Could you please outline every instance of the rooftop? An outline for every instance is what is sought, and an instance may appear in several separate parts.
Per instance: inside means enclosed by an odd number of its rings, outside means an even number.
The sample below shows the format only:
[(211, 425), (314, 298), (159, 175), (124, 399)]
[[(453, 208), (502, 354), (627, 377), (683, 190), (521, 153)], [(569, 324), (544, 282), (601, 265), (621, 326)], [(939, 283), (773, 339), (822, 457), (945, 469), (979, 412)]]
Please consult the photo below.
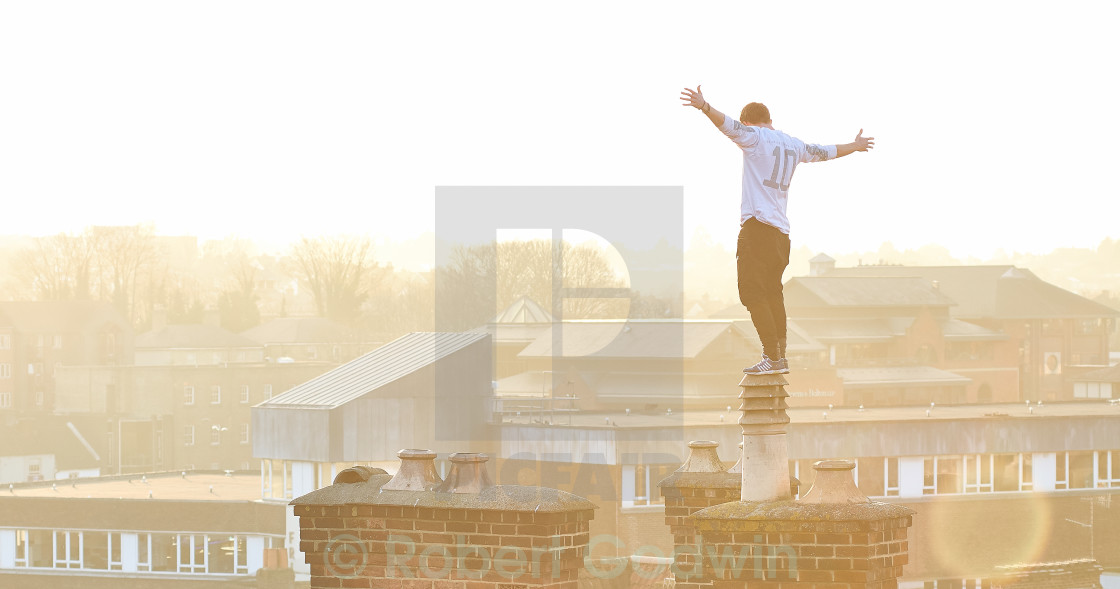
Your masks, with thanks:
[[(837, 408), (830, 410), (819, 408), (791, 408), (786, 410), (792, 424), (803, 423), (912, 421), (930, 420), (953, 421), (979, 419), (1038, 419), (1111, 415), (1120, 419), (1120, 403), (1094, 401), (1046, 404), (1040, 405), (1022, 403), (1000, 404), (981, 404), (946, 406), (876, 407), (862, 410), (855, 408)], [(628, 415), (623, 411), (571, 413), (571, 426), (567, 426), (567, 415), (563, 427), (600, 428), (660, 428), (709, 426), (723, 423), (729, 427), (736, 426), (740, 413), (736, 408), (740, 402), (730, 392), (726, 399), (731, 411), (709, 410), (651, 414), (638, 412), (638, 406)], [(507, 425), (530, 425), (531, 415), (518, 416), (505, 416), (501, 423)]]
[(318, 377), (297, 386), (256, 406), (260, 408), (287, 408), (298, 407), (316, 409), (328, 409), (341, 406), (434, 363), (487, 337), (485, 333), (410, 333)]
[(229, 331), (220, 327), (200, 324), (186, 324), (182, 325), (170, 325), (138, 335), (135, 340), (135, 348), (140, 349), (203, 349), (226, 348), (262, 348), (261, 344), (256, 341)]
[(185, 477), (181, 472), (167, 472), (87, 478), (14, 484), (8, 489), (0, 489), (0, 496), (115, 499), (148, 499), (190, 501), (259, 501), (261, 494), (260, 472), (254, 471), (236, 471), (228, 475), (220, 471), (186, 471)]

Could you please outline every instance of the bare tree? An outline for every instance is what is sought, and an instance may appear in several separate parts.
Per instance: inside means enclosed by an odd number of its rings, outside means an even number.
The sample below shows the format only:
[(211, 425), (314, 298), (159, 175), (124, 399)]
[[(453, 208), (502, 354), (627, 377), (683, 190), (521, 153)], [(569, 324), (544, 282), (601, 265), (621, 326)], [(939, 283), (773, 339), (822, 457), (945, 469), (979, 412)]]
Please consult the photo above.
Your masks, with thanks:
[(579, 290), (566, 292), (560, 314), (567, 319), (592, 318), (626, 318), (630, 296), (617, 290), (624, 288), (624, 282), (616, 273), (602, 250), (592, 245), (575, 245), (562, 241), (557, 252), (548, 240), (506, 241), (486, 246), (459, 247), (452, 251), (449, 263), (437, 269), (438, 307), (436, 317), (439, 329), (466, 329), (480, 325), (522, 296), (526, 296), (552, 312), (555, 288), (574, 289), (599, 289), (602, 296), (576, 296)]
[(87, 300), (92, 298), (95, 285), (96, 264), (98, 251), (95, 238), (88, 233), (77, 235), (59, 234), (54, 236), (34, 239), (34, 245), (17, 253), (14, 262), (14, 270), (19, 280), (36, 300)]
[(319, 315), (349, 324), (357, 319), (362, 305), (381, 270), (371, 259), (372, 245), (368, 238), (349, 236), (303, 238), (291, 248), (290, 259), (292, 269), (298, 279), (311, 291)]
[(99, 298), (112, 302), (124, 316), (136, 326), (145, 319), (144, 309), (151, 305), (151, 294), (155, 287), (153, 272), (159, 260), (153, 228), (150, 224), (129, 226), (93, 227), (89, 232), (96, 246), (99, 275)]

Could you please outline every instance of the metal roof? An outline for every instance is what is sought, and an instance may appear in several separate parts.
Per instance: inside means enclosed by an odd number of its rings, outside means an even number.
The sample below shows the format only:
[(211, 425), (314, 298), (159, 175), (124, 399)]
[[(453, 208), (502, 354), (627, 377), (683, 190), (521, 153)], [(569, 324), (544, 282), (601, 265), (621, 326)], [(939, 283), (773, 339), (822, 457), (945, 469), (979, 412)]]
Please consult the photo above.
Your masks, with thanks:
[(469, 332), (465, 333), (410, 333), (320, 376), (293, 388), (255, 407), (261, 408), (308, 408), (327, 409), (341, 406), (435, 362), (489, 336), (484, 333)]

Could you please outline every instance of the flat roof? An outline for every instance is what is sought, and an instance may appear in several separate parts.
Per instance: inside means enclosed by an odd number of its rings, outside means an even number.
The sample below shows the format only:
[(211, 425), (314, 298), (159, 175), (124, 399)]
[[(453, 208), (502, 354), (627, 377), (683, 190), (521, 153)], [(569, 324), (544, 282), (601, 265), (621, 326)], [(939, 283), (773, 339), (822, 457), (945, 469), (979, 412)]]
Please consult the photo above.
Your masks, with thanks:
[(67, 479), (29, 483), (15, 483), (8, 489), (0, 488), (0, 496), (115, 499), (136, 499), (214, 501), (253, 501), (261, 499), (261, 480), (259, 471), (237, 471), (227, 476), (224, 472), (206, 471), (186, 471), (185, 476), (178, 472), (168, 472)]
[[(1043, 419), (1047, 418), (1116, 416), (1120, 420), (1120, 402), (1096, 401), (1045, 404), (1027, 403), (985, 404), (924, 406), (853, 408), (787, 408), (791, 423), (871, 422), (935, 420), (949, 421), (975, 419), (1020, 418)], [(722, 424), (735, 425), (741, 414), (738, 410), (739, 400), (728, 395), (727, 400), (730, 410), (675, 411), (671, 414), (663, 412), (657, 414), (641, 413), (635, 409), (627, 416), (624, 410), (603, 412), (582, 412), (566, 414), (557, 418), (558, 427), (605, 428), (656, 428), (709, 426)], [(532, 423), (533, 419), (539, 418), (540, 413), (521, 415), (504, 415), (500, 425), (548, 425)]]

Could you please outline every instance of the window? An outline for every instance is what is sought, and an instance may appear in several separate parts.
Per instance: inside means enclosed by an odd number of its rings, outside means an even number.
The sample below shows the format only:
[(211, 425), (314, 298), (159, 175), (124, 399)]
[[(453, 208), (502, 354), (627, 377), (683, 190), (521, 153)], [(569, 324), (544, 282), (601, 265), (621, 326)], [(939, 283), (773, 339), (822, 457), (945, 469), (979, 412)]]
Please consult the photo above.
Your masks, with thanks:
[(15, 556), (14, 565), (17, 567), (28, 567), (29, 539), (27, 530), (16, 530), (15, 549)]
[(82, 560), (84, 569), (101, 571), (110, 570), (121, 570), (120, 543), (120, 534), (97, 531), (84, 531), (82, 540), (83, 550)]
[(263, 385), (264, 399), (268, 400), (272, 398), (272, 385), (270, 384)]
[(250, 385), (243, 385), (241, 388), (240, 399), (240, 403), (245, 404), (249, 403), (250, 399)]
[(43, 480), (41, 469), (41, 462), (37, 459), (31, 459), (28, 464), (28, 474), (27, 481), (39, 481)]
[(184, 405), (194, 405), (194, 386), (184, 386)]
[(215, 446), (220, 445), (222, 432), (226, 429), (216, 425), (212, 426), (210, 434), (210, 444)]
[(202, 534), (177, 534), (178, 552), (178, 572), (195, 573), (206, 573), (207, 549), (206, 536)]
[(42, 407), (44, 404), (44, 393), (41, 391), (36, 391), (34, 394), (34, 402), (37, 407)]
[(1068, 489), (1069, 472), (1068, 467), (1067, 453), (1063, 452), (1057, 452), (1055, 458), (1055, 489)]
[(139, 560), (143, 561), (146, 555), (149, 565), (147, 570), (162, 572), (173, 572), (177, 569), (176, 546), (177, 535), (162, 533), (149, 534), (147, 545), (147, 554), (139, 556)]
[(239, 438), (241, 444), (249, 444), (249, 424), (244, 423), (240, 425), (240, 434)]
[(54, 568), (82, 568), (82, 532), (60, 531), (54, 533)]
[(1077, 335), (1093, 335), (1103, 332), (1103, 326), (1104, 322), (1100, 319), (1081, 319), (1076, 321), (1075, 326)]
[(193, 446), (195, 442), (195, 435), (194, 426), (189, 425), (183, 427), (183, 441), (185, 446)]
[(994, 456), (990, 455), (973, 455), (964, 457), (964, 493), (992, 492), (993, 488), (993, 480)]
[(663, 504), (663, 499), (657, 488), (657, 482), (668, 474), (664, 465), (654, 464), (641, 464), (637, 465), (623, 465), (622, 507), (631, 507)]
[(11, 378), (11, 364), (0, 364), (0, 378)]
[(1073, 489), (1085, 489), (1094, 488), (1094, 472), (1093, 463), (1094, 459), (1093, 452), (1089, 451), (1073, 451), (1067, 453), (1067, 458), (1068, 488)]
[(0, 392), (0, 409), (6, 409), (12, 407), (12, 392)]
[(0, 334), (0, 349), (6, 350), (11, 348), (11, 343), (10, 334)]
[(137, 569), (140, 571), (151, 571), (152, 569), (150, 556), (152, 539), (151, 534), (137, 534)]
[(210, 404), (215, 405), (221, 403), (221, 387), (218, 385), (214, 385), (211, 387), (210, 398)]
[(1098, 468), (1097, 487), (1100, 488), (1120, 487), (1120, 451), (1096, 451)]
[(55, 349), (61, 349), (63, 342), (63, 337), (60, 335), (54, 335), (52, 339), (52, 347)]

